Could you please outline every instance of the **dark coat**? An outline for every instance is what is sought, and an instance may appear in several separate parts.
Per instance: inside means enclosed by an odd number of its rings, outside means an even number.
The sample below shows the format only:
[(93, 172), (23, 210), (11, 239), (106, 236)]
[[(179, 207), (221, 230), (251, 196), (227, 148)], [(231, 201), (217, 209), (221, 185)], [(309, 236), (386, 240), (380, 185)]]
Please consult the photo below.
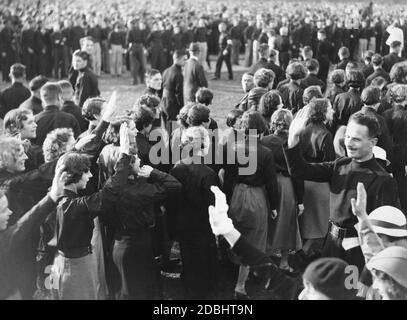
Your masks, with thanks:
[(325, 91), (326, 87), (325, 83), (314, 74), (308, 74), (305, 78), (301, 80), (300, 84), (301, 88), (305, 90), (307, 88), (310, 86), (319, 86), (321, 89), (322, 94)]
[(325, 93), (325, 97), (330, 100), (331, 104), (333, 105), (335, 99), (338, 94), (345, 93), (345, 90), (337, 85), (335, 83), (334, 85), (327, 89), (327, 90)]
[(59, 110), (59, 106), (46, 106), (42, 112), (35, 116), (35, 120), (37, 124), (37, 136), (35, 141), (37, 145), (42, 145), (48, 133), (55, 129), (60, 128), (71, 128), (73, 131), (76, 139), (80, 134), (81, 130), (78, 122), (74, 116), (68, 113)]
[(293, 114), (295, 113), (304, 106), (303, 101), (303, 94), (304, 90), (302, 89), (300, 85), (299, 85), (294, 82), (289, 82), (289, 83), (282, 86), (279, 89), (285, 108), (291, 110)]
[(285, 155), (291, 175), (303, 179), (318, 182), (329, 182), (330, 186), (330, 219), (340, 227), (351, 228), (357, 223), (357, 219), (352, 212), (351, 205), (351, 198), (356, 198), (356, 189), (357, 183), (362, 182), (366, 188), (367, 196), (367, 212), (371, 212), (376, 208), (385, 205), (400, 207), (396, 182), (378, 163), (374, 158), (361, 163), (346, 157), (343, 157), (331, 162), (313, 163), (306, 162), (302, 154), (300, 145), (298, 145), (293, 148), (284, 150)]
[(43, 111), (42, 100), (34, 96), (32, 96), (30, 97), (22, 103), (20, 104), (19, 108), (21, 109), (30, 110), (32, 111), (34, 115), (36, 115)]
[(98, 81), (96, 76), (93, 71), (88, 68), (86, 68), (81, 76), (78, 71), (73, 70), (69, 77), (69, 80), (75, 91), (75, 97), (79, 103), (79, 107), (82, 108), (84, 103), (88, 98), (100, 96), (100, 92), (98, 86)]
[(163, 94), (162, 101), (163, 111), (166, 115), (168, 120), (175, 121), (180, 109), (184, 106), (183, 91), (183, 79), (182, 68), (175, 64), (165, 70), (163, 74)]
[(21, 103), (28, 99), (31, 95), (31, 91), (20, 82), (15, 82), (10, 86), (1, 91), (0, 96), (0, 118), (4, 119), (6, 113), (11, 110), (19, 107)]
[(352, 114), (360, 110), (362, 106), (362, 103), (359, 91), (351, 87), (347, 92), (337, 95), (334, 101), (333, 108), (335, 112), (334, 117), (334, 122), (333, 120), (335, 126), (347, 125), (349, 119)]
[(262, 68), (271, 69), (272, 69), (271, 64), (265, 58), (261, 58), (251, 66), (248, 72), (253, 74), (258, 70)]
[(73, 101), (65, 101), (61, 107), (61, 111), (68, 113), (74, 116), (78, 122), (80, 127), (81, 132), (83, 132), (87, 130), (89, 125), (89, 122), (83, 118), (81, 110)]
[(386, 72), (390, 73), (390, 71), (392, 67), (395, 63), (403, 61), (403, 58), (400, 58), (397, 54), (393, 53), (391, 53), (383, 57), (383, 68)]
[(204, 72), (203, 67), (196, 59), (190, 58), (187, 62), (184, 68), (184, 86), (183, 84), (184, 103), (191, 101), (195, 102), (195, 94), (199, 88), (209, 86)]
[(370, 75), (366, 78), (366, 87), (370, 85), (373, 79), (374, 79), (379, 76), (384, 78), (387, 82), (387, 83), (391, 82), (389, 74), (382, 68), (379, 68), (376, 70)]

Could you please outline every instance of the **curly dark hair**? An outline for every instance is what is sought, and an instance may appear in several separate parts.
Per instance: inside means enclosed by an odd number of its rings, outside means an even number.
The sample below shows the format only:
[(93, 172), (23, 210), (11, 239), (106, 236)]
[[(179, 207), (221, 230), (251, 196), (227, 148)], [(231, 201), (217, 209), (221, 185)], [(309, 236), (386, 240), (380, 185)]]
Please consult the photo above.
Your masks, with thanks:
[(263, 95), (260, 99), (259, 106), (259, 110), (258, 110), (265, 118), (270, 119), (271, 115), (276, 111), (278, 106), (282, 103), (282, 99), (279, 92), (276, 90), (271, 90)]
[(322, 98), (318, 98), (320, 99), (315, 99), (310, 102), (308, 106), (309, 106), (309, 118), (308, 123), (321, 123), (325, 121), (326, 119), (326, 114), (329, 104), (330, 103), (328, 99)]
[(249, 110), (251, 111), (247, 111), (242, 115), (241, 124), (241, 128), (245, 133), (246, 135), (249, 134), (249, 130), (257, 130), (257, 134), (261, 134), (265, 132), (267, 129), (267, 125), (264, 119), (261, 114), (257, 111)]
[(75, 152), (69, 152), (62, 156), (58, 162), (65, 166), (64, 171), (68, 172), (67, 173), (67, 177), (65, 183), (67, 185), (79, 182), (81, 179), (83, 174), (89, 171), (91, 165), (89, 157), (83, 154)]
[(154, 114), (152, 110), (149, 108), (143, 105), (134, 108), (133, 111), (134, 119), (137, 130), (141, 131), (142, 130), (146, 127), (153, 123), (154, 118)]

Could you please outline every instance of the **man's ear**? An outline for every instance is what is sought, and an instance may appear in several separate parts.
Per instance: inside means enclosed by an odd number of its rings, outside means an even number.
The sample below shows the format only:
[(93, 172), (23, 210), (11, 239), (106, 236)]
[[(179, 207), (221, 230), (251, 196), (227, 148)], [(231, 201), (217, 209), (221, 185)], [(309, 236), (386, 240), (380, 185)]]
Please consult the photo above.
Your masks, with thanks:
[(376, 147), (378, 140), (377, 136), (376, 138), (372, 138), (371, 140), (374, 147), (375, 145)]

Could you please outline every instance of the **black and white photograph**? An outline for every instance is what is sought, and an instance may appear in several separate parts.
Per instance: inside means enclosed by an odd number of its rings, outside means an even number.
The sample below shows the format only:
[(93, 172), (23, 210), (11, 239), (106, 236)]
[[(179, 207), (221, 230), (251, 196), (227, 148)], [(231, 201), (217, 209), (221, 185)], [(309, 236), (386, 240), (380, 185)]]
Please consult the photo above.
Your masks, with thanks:
[(407, 300), (407, 0), (7, 0), (0, 0), (0, 300), (149, 300), (148, 313), (159, 320), (169, 315), (181, 317), (204, 315), (255, 315), (256, 300)]

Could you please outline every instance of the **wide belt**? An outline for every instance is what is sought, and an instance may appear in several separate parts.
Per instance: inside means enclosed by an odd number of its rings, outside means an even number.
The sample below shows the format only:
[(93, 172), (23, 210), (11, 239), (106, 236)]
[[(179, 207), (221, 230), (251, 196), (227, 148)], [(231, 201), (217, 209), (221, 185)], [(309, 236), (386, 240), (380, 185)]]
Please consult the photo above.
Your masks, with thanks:
[(353, 228), (344, 228), (339, 226), (333, 222), (331, 221), (329, 221), (329, 233), (335, 238), (342, 239), (352, 237), (356, 237), (358, 236), (357, 231)]
[(89, 247), (85, 247), (70, 249), (58, 250), (58, 253), (64, 257), (73, 259), (74, 258), (80, 258), (88, 255), (92, 253), (92, 248), (90, 245)]

